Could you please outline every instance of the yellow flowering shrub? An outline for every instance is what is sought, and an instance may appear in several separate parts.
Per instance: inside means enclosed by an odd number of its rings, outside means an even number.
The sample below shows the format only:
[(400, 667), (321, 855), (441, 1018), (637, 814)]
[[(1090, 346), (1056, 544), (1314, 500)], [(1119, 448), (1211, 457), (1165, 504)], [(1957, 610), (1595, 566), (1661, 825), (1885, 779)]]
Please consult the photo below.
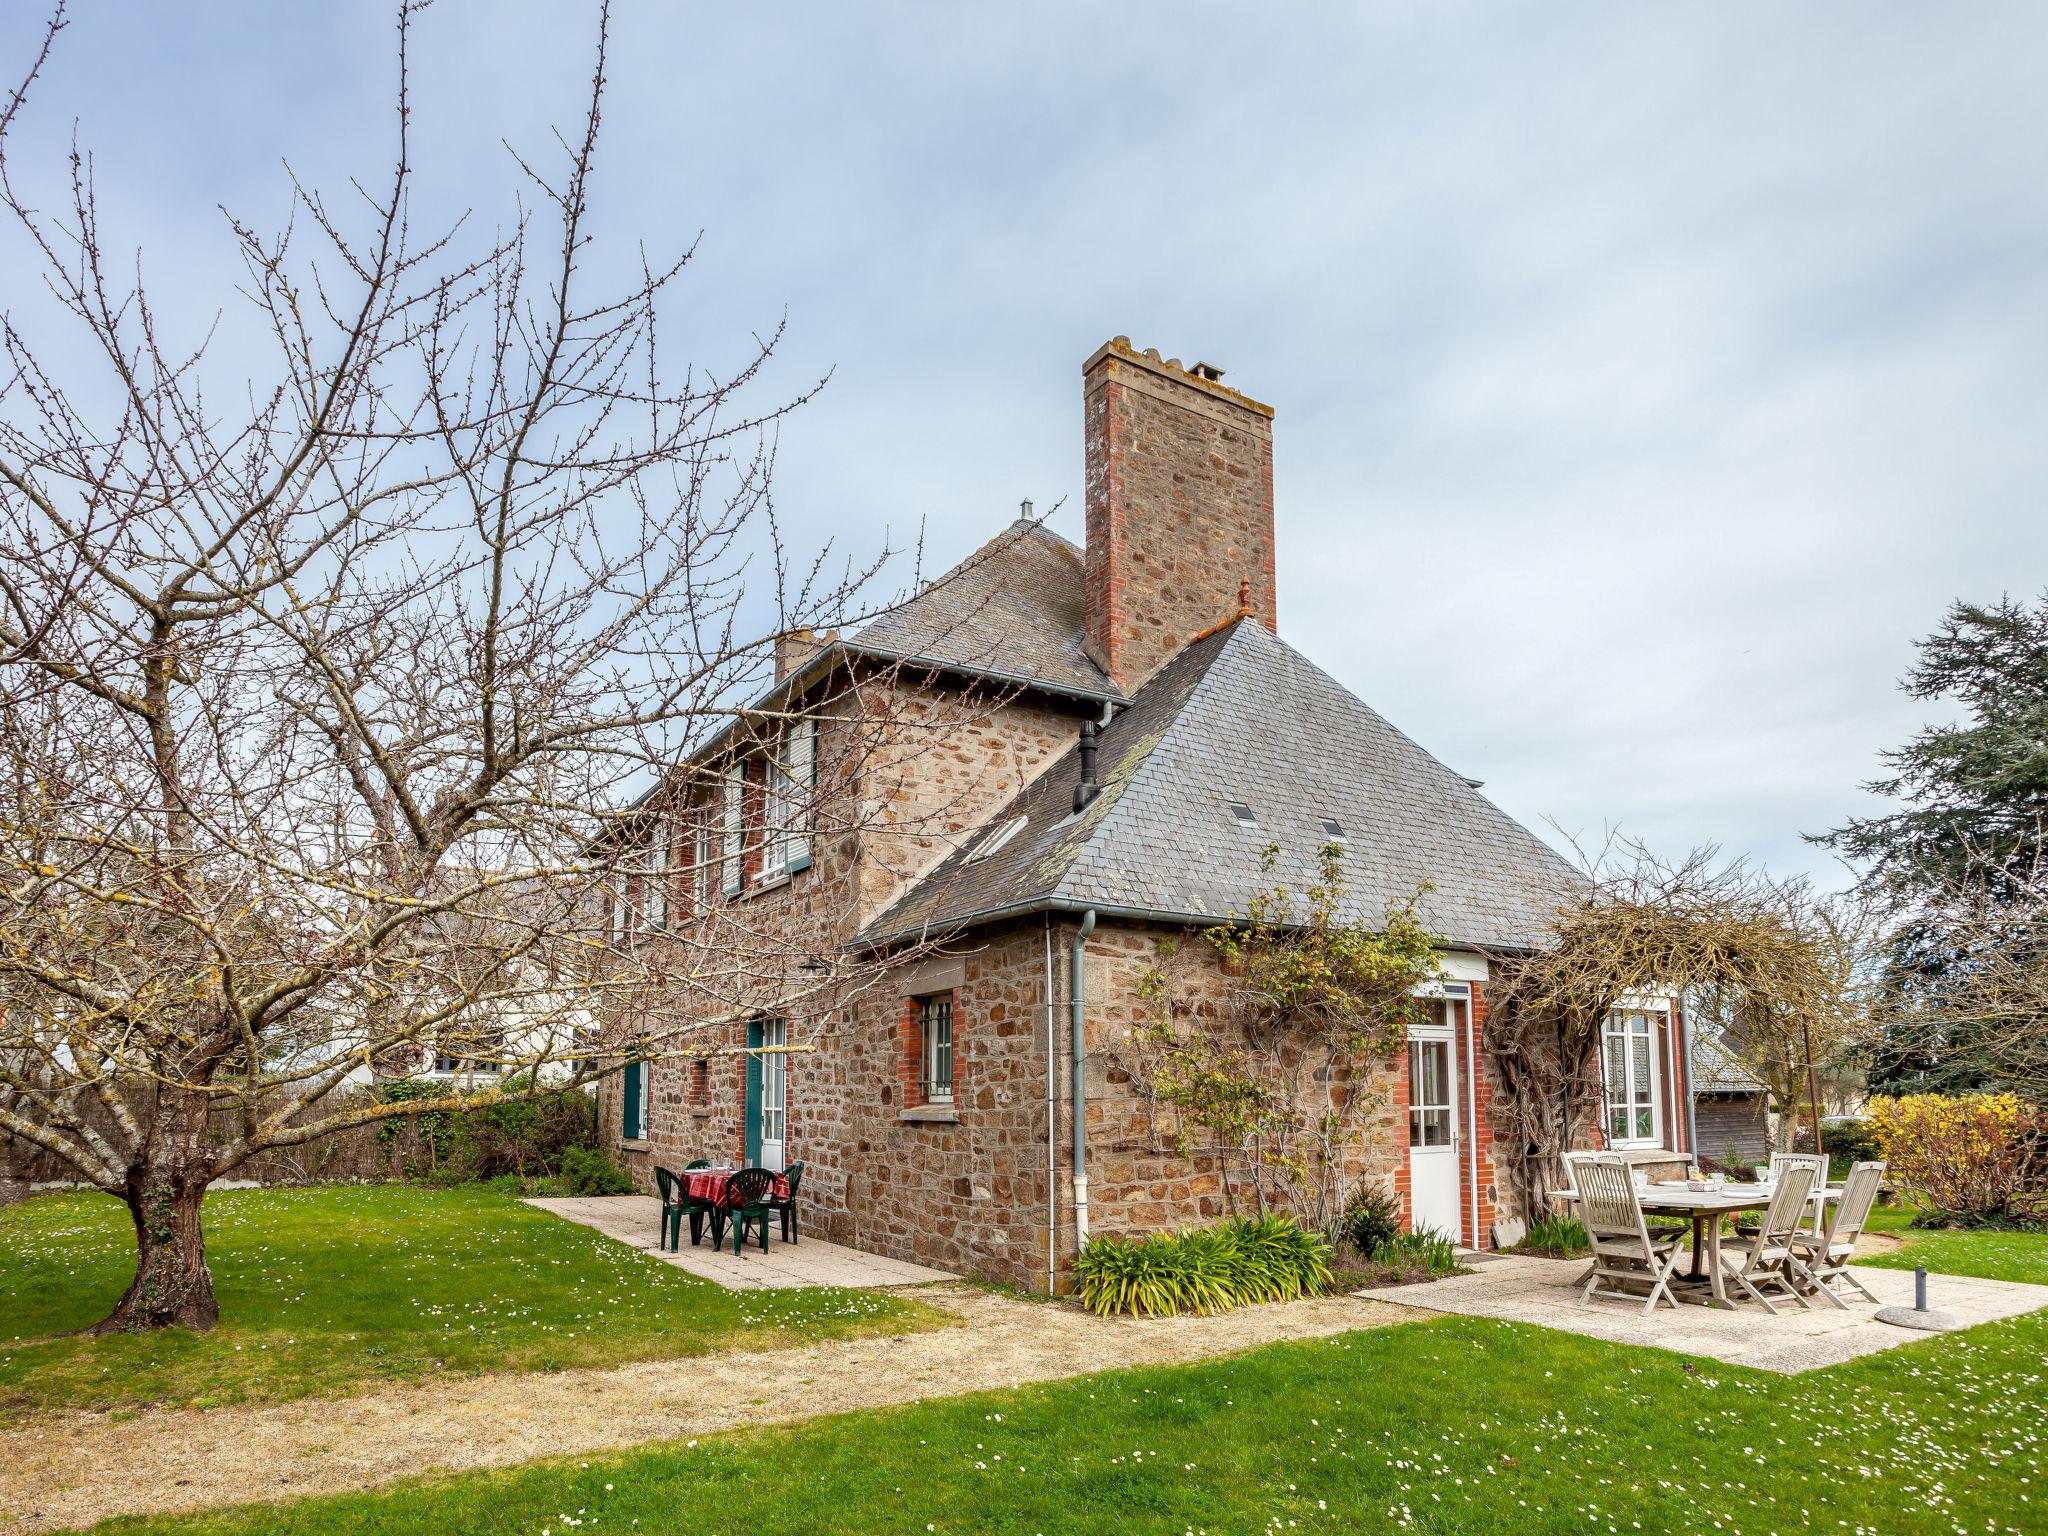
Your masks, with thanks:
[(1962, 1220), (2039, 1216), (2048, 1210), (2048, 1159), (2044, 1159), (2044, 1118), (2042, 1112), (2013, 1093), (1952, 1096), (1929, 1094), (1872, 1100), (1867, 1127), (1893, 1178), (1917, 1191), (1937, 1213)]

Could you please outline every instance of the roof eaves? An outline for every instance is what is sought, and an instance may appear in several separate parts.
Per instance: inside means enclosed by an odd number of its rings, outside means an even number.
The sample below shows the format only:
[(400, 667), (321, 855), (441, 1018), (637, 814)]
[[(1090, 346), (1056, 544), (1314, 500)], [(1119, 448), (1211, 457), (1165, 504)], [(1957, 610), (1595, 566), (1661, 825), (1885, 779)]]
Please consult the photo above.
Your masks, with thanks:
[[(954, 933), (1040, 912), (1077, 915), (1092, 911), (1103, 918), (1187, 926), (1211, 926), (1240, 920), (1236, 915), (1115, 904), (1054, 893), (990, 908), (951, 920), (935, 932), (931, 924), (910, 926), (885, 933), (862, 932), (849, 943), (848, 949), (875, 950), (906, 942), (927, 943)], [(1439, 948), (1505, 956), (1518, 956), (1536, 953), (1536, 946), (1445, 936), (1440, 936)]]

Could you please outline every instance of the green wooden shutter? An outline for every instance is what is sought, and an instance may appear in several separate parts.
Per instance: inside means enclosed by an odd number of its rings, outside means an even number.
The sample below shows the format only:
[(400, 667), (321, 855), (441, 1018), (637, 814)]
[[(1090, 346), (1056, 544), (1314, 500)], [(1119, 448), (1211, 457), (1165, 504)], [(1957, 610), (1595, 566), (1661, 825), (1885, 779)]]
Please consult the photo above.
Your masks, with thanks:
[[(762, 1068), (759, 1055), (749, 1054), (745, 1060), (745, 1090), (743, 1163), (750, 1167), (759, 1166), (761, 1141)], [(757, 1050), (762, 1044), (762, 1026), (757, 1021), (747, 1024), (746, 1043), (750, 1050)]]
[(642, 1139), (645, 1129), (641, 1122), (641, 1108), (643, 1100), (643, 1075), (647, 1067), (640, 1061), (634, 1061), (627, 1064), (622, 1075), (622, 1137), (627, 1140)]

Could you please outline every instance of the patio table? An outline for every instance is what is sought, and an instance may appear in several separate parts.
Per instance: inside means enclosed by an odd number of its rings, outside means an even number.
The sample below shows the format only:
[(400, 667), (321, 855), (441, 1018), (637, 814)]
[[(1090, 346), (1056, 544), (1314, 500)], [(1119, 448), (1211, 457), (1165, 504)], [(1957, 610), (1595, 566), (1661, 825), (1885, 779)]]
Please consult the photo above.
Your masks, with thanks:
[[(1645, 1214), (1684, 1216), (1692, 1225), (1692, 1271), (1673, 1279), (1695, 1290), (1704, 1286), (1710, 1291), (1710, 1304), (1731, 1308), (1734, 1304), (1727, 1291), (1721, 1257), (1721, 1216), (1768, 1209), (1776, 1187), (1768, 1183), (1724, 1185), (1721, 1189), (1691, 1190), (1684, 1183), (1652, 1184), (1637, 1191)], [(1843, 1186), (1829, 1185), (1816, 1193), (1816, 1201), (1840, 1198)], [(1576, 1190), (1545, 1191), (1550, 1199), (1575, 1202), (1580, 1198)], [(1706, 1248), (1706, 1273), (1701, 1272), (1703, 1228)]]
[[(731, 1180), (741, 1170), (737, 1164), (684, 1170), (677, 1175), (686, 1198), (703, 1202), (710, 1207), (710, 1224), (714, 1249), (722, 1246), (727, 1216), (733, 1202)], [(770, 1199), (784, 1202), (791, 1197), (785, 1173), (774, 1172)]]
[[(729, 1208), (732, 1200), (729, 1182), (740, 1169), (736, 1165), (685, 1170), (679, 1175), (687, 1198), (701, 1201), (723, 1210)], [(771, 1199), (785, 1201), (790, 1197), (787, 1177), (782, 1172), (775, 1172)]]

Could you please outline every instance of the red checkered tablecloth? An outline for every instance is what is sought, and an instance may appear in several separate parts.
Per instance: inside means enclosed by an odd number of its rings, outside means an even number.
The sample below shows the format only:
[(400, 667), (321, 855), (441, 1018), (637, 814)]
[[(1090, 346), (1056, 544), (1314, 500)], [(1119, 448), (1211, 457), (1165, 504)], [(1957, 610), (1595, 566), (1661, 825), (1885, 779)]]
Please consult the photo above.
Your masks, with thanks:
[[(739, 1169), (735, 1168), (686, 1169), (679, 1175), (685, 1197), (725, 1208), (731, 1206), (730, 1182)], [(786, 1176), (776, 1172), (770, 1198), (785, 1202), (790, 1196)]]

